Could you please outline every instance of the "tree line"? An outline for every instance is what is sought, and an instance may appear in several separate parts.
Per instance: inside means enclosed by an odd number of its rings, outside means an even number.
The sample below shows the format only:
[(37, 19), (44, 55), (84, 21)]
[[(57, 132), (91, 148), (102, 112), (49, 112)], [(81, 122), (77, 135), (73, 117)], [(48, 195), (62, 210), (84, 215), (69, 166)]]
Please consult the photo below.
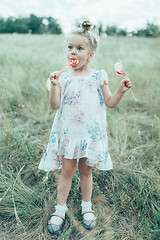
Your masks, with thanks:
[(109, 36), (128, 36), (147, 37), (160, 37), (160, 28), (159, 26), (154, 24), (155, 23), (147, 23), (145, 27), (137, 30), (136, 31), (132, 31), (128, 32), (127, 29), (123, 29), (119, 28), (115, 25), (109, 26), (107, 25), (105, 30), (102, 30), (102, 24), (100, 24), (98, 29), (99, 31), (99, 35), (101, 35), (103, 33), (107, 34)]
[[(60, 25), (56, 19), (52, 17), (39, 17), (34, 14), (30, 14), (30, 16), (28, 17), (19, 17), (17, 18), (13, 17), (9, 17), (6, 19), (0, 18), (0, 33), (20, 33), (27, 34), (25, 33), (38, 34), (48, 33), (53, 34), (61, 34), (63, 31)], [(153, 23), (147, 23), (145, 27), (137, 30), (138, 31), (132, 31), (128, 32), (127, 29), (118, 28), (118, 26), (116, 25), (107, 25), (105, 28), (101, 22), (97, 26), (93, 26), (98, 30), (99, 35), (116, 36), (124, 36), (151, 37), (159, 37), (160, 35), (160, 27), (157, 25)], [(79, 23), (75, 25), (79, 26)]]
[(19, 17), (17, 18), (13, 17), (9, 17), (6, 19), (0, 18), (0, 33), (20, 33), (27, 34), (25, 33), (38, 34), (48, 33), (55, 34), (61, 34), (62, 32), (61, 26), (58, 24), (57, 20), (52, 17), (39, 17), (34, 14), (30, 14), (30, 16), (25, 18), (23, 17)]

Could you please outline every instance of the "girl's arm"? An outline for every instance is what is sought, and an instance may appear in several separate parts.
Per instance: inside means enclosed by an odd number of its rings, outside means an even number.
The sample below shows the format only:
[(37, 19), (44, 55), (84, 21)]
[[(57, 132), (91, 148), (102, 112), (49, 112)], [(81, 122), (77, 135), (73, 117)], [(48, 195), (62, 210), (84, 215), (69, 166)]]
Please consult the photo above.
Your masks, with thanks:
[(51, 73), (50, 78), (48, 79), (52, 80), (51, 82), (51, 86), (49, 100), (51, 107), (55, 110), (56, 110), (60, 107), (61, 99), (61, 88), (59, 83), (58, 82), (59, 76), (60, 76), (62, 72), (58, 71)]
[(103, 84), (101, 88), (102, 88), (103, 98), (104, 96), (105, 105), (109, 107), (110, 108), (112, 108), (116, 106), (120, 101), (126, 91), (132, 86), (131, 83), (130, 79), (127, 77), (125, 77), (120, 83), (119, 87), (117, 91), (114, 95), (112, 95), (108, 86), (106, 83)]

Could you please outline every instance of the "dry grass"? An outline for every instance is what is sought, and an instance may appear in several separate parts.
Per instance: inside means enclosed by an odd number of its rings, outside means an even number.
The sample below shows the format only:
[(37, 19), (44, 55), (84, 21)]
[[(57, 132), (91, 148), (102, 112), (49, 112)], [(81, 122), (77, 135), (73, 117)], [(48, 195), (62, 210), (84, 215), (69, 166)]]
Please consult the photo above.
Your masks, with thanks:
[(66, 218), (65, 225), (60, 236), (51, 236), (47, 231), (46, 226), (51, 212), (53, 212), (56, 201), (56, 189), (59, 172), (47, 174), (36, 169), (46, 146), (55, 112), (51, 110), (48, 101), (48, 93), (45, 87), (46, 80), (50, 72), (56, 69), (60, 69), (65, 66), (64, 49), (64, 37), (45, 35), (40, 36), (20, 35), (0, 35), (0, 74), (1, 92), (0, 96), (1, 106), (1, 173), (0, 177), (1, 195), (1, 210), (1, 240), (11, 239), (16, 240), (26, 239), (35, 240), (61, 239), (70, 240), (80, 239), (91, 240), (158, 240), (160, 219), (158, 214), (159, 208), (159, 161), (160, 119), (159, 104), (160, 100), (159, 93), (160, 57), (159, 53), (160, 47), (160, 39), (129, 38), (111, 38), (101, 39), (101, 44), (97, 54), (97, 59), (92, 63), (96, 69), (104, 69), (109, 73), (110, 87), (113, 93), (116, 89), (121, 78), (115, 75), (113, 67), (115, 62), (121, 61), (133, 83), (133, 90), (139, 102), (134, 101), (132, 94), (128, 92), (116, 108), (107, 110), (109, 145), (109, 150), (113, 160), (114, 170), (107, 172), (93, 170), (93, 207), (97, 216), (98, 224), (94, 230), (88, 231), (83, 228), (80, 210), (81, 195), (79, 181), (79, 175), (78, 170), (74, 176), (72, 186), (68, 201), (69, 210)]

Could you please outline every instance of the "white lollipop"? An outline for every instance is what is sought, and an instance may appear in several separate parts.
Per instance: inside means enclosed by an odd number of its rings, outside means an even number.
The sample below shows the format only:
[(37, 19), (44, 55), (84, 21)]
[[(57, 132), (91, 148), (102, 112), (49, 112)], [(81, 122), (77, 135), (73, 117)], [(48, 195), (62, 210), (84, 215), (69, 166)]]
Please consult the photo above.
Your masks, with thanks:
[[(121, 75), (126, 76), (126, 73), (122, 73), (122, 64), (120, 63), (115, 63), (114, 67), (117, 73), (117, 74)], [(135, 100), (136, 102), (137, 100), (137, 99), (134, 94), (131, 88), (130, 90)]]
[(118, 63), (115, 63), (114, 67), (116, 71), (121, 72), (122, 70), (122, 64), (117, 62)]

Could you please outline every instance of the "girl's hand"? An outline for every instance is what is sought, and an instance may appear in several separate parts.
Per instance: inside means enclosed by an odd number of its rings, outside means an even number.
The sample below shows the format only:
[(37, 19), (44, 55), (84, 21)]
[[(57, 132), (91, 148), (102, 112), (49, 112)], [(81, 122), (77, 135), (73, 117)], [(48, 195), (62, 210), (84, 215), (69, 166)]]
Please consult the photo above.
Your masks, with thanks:
[(58, 79), (62, 73), (62, 71), (56, 71), (51, 73), (49, 78), (51, 82), (53, 85), (53, 86), (57, 86), (58, 82)]
[(132, 85), (130, 80), (127, 76), (125, 77), (124, 77), (122, 81), (120, 83), (119, 87), (119, 91), (123, 92), (124, 93), (132, 87)]

